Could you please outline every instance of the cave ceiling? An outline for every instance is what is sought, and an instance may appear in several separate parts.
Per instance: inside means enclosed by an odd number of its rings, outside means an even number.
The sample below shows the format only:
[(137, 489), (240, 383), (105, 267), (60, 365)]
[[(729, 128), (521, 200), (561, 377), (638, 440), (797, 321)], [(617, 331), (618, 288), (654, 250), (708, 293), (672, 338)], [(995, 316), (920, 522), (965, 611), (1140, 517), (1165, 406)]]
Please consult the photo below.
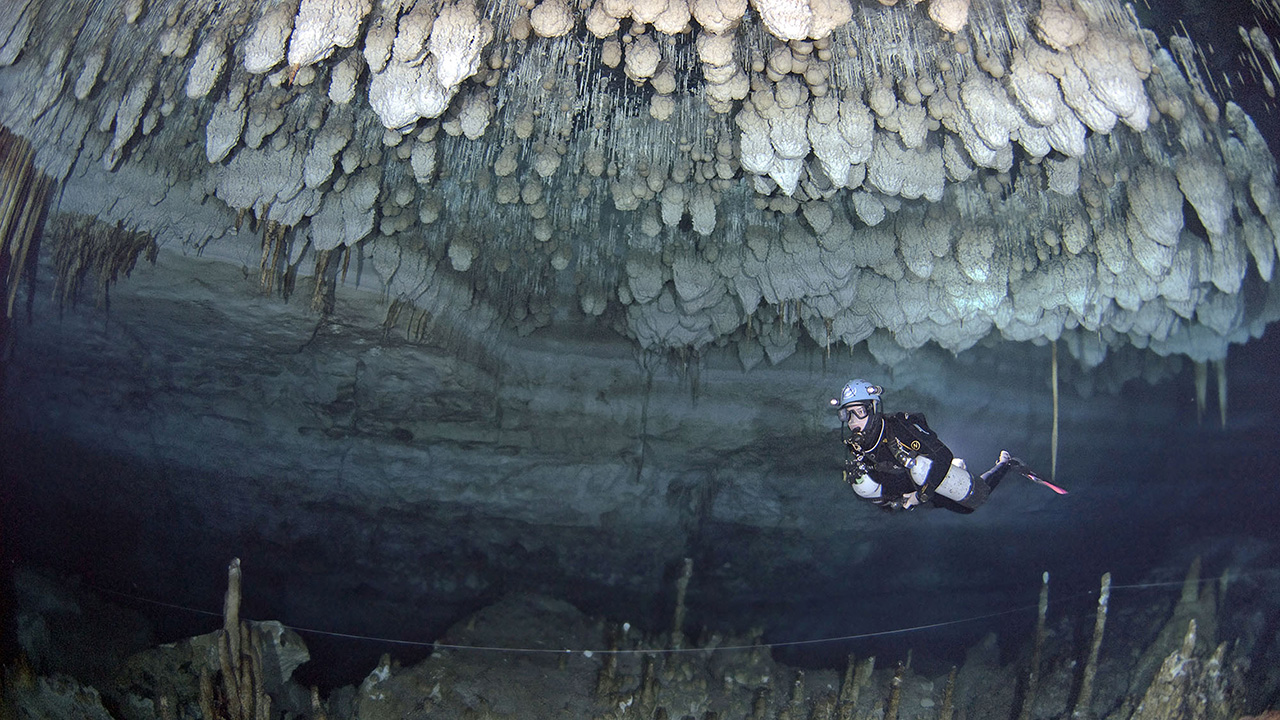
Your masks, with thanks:
[(783, 361), (802, 343), (865, 348), (887, 366), (928, 343), (957, 354), (988, 337), (1040, 344), (1060, 339), (1086, 369), (1124, 346), (1202, 361), (1220, 359), (1280, 314), (1270, 286), (1280, 234), (1280, 203), (1273, 152), (1235, 95), (1273, 93), (1276, 59), (1261, 16), (1239, 30), (1235, 86), (1188, 33), (1159, 36), (1131, 8), (1110, 0), (902, 0), (580, 0), (504, 1), (284, 0), (67, 2), (17, 0), (0, 7), (0, 115), (10, 143), (29, 143), (50, 198), (45, 236), (69, 297), (77, 274), (124, 275), (138, 258), (171, 251), (225, 260), (257, 274), (264, 293), (307, 296), (323, 315), (336, 288), (359, 284), (387, 299), (389, 320), (448, 316), (474, 334), (512, 330), (524, 335), (562, 322), (599, 326), (646, 351), (698, 354), (713, 346), (731, 349), (745, 368)]

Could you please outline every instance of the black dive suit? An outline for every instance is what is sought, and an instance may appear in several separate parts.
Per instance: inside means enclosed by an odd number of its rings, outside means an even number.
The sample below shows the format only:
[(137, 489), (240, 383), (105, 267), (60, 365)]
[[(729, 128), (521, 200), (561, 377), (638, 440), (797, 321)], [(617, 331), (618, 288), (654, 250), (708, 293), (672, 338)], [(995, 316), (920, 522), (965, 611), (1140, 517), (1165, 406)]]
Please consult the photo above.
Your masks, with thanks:
[[(846, 440), (850, 455), (846, 463), (846, 480), (858, 495), (888, 509), (900, 507), (903, 496), (916, 492), (920, 503), (932, 501), (936, 504), (961, 513), (971, 512), (984, 502), (989, 494), (1016, 461), (1001, 463), (979, 478), (973, 478), (969, 494), (957, 500), (934, 494), (950, 470), (954, 456), (952, 452), (929, 427), (924, 415), (916, 413), (897, 413), (891, 415), (877, 414), (872, 417), (863, 431)], [(910, 467), (921, 457), (932, 461), (923, 486), (917, 485), (910, 475)]]

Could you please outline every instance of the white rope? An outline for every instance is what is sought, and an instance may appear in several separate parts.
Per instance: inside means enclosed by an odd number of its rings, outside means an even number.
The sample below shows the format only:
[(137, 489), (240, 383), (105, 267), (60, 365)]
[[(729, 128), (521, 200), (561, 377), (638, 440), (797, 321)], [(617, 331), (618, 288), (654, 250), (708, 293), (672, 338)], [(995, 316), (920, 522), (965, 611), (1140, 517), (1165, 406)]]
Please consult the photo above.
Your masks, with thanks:
[[(737, 645), (725, 645), (707, 648), (563, 649), (468, 645), (421, 641), (414, 641), (283, 625), (294, 632), (389, 644), (449, 650), (530, 654), (581, 654), (588, 658), (594, 655), (672, 655), (686, 653), (708, 653), (726, 651), (747, 651), (834, 643), (904, 634), (980, 621), (1038, 609), (1037, 603), (992, 613), (901, 628), (848, 635), (811, 639)], [(218, 617), (223, 614), (151, 599), (123, 592), (89, 586), (102, 592), (158, 606)], [(1112, 585), (1111, 590), (1160, 588), (1185, 585), (1185, 580)], [(1232, 581), (1256, 576), (1280, 574), (1280, 568), (1230, 575)], [(1074, 599), (1096, 595), (1099, 590), (1088, 590), (1054, 600), (1052, 604), (1060, 604)], [(1217, 582), (1217, 578), (1201, 578), (1200, 584)]]

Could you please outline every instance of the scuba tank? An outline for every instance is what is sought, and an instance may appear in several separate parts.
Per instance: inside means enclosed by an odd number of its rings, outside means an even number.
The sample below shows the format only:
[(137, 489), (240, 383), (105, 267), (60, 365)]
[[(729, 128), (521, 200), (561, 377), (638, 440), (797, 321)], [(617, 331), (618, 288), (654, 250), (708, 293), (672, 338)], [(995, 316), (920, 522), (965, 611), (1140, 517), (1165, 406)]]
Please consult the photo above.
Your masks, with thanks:
[[(954, 458), (945, 477), (936, 489), (935, 493), (957, 502), (963, 502), (972, 494), (974, 486), (972, 477), (968, 472), (963, 460), (959, 458)], [(932, 459), (924, 456), (915, 456), (907, 467), (911, 477), (917, 486), (924, 487), (933, 463)]]

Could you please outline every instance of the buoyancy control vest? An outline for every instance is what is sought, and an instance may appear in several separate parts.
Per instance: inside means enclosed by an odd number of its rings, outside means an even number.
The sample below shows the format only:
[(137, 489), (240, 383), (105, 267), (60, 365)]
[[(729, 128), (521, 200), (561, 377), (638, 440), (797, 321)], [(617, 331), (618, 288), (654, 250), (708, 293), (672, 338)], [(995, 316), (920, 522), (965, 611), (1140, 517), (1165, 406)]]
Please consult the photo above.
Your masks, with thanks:
[(953, 465), (954, 455), (930, 428), (924, 415), (917, 413), (896, 413), (876, 416), (863, 431), (847, 441), (851, 454), (860, 458), (867, 471), (867, 478), (855, 478), (854, 489), (862, 497), (871, 499), (900, 497), (918, 491), (922, 501), (926, 501), (936, 492), (954, 500), (966, 498), (972, 487), (972, 480), (962, 465)]

